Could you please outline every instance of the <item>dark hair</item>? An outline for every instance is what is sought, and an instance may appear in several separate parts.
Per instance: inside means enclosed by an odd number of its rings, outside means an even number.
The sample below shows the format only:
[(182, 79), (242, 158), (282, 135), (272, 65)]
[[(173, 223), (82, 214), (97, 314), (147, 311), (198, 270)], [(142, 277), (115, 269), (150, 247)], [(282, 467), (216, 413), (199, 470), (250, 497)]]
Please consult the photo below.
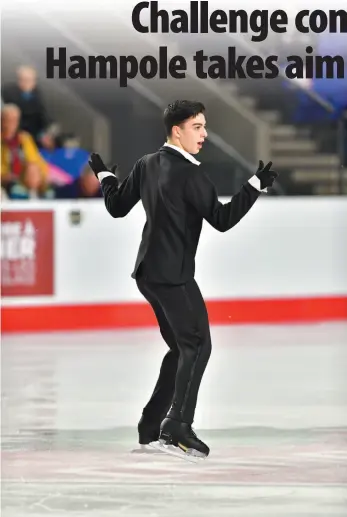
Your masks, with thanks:
[(205, 112), (205, 106), (200, 102), (196, 101), (180, 100), (176, 100), (176, 101), (168, 105), (164, 112), (164, 124), (167, 136), (171, 136), (172, 128), (173, 126), (182, 124), (183, 122), (192, 117), (195, 117), (199, 114)]

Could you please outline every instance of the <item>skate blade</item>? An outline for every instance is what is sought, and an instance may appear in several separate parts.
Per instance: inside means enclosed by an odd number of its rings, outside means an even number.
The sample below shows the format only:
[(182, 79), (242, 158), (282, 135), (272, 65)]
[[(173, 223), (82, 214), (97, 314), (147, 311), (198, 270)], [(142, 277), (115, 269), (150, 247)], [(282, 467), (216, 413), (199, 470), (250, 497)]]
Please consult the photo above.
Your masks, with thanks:
[(207, 456), (193, 449), (189, 449), (185, 452), (178, 447), (168, 444), (163, 441), (158, 441), (156, 442), (151, 442), (150, 446), (167, 454), (178, 457), (186, 461), (193, 463), (199, 463), (204, 460), (205, 460)]
[(151, 444), (147, 444), (145, 445), (141, 444), (136, 448), (132, 450), (131, 451), (132, 454), (159, 454), (164, 452), (160, 450), (155, 450), (152, 446), (151, 448)]

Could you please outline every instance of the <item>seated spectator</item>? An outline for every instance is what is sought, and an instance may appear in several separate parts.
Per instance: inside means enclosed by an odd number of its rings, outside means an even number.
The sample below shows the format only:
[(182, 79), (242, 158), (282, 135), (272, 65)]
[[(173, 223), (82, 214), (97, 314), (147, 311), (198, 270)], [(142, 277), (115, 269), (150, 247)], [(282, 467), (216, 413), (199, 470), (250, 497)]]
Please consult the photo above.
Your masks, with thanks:
[(51, 199), (55, 197), (55, 192), (46, 182), (46, 180), (41, 171), (37, 163), (33, 162), (28, 162), (20, 175), (18, 181), (10, 185), (7, 190), (9, 198), (13, 200), (45, 199)]
[(103, 197), (99, 181), (98, 181), (93, 172), (88, 165), (84, 169), (81, 175), (77, 178), (70, 184), (56, 187), (56, 198), (60, 199), (93, 198), (98, 198)]
[(1, 113), (1, 137), (2, 141), (1, 152), (1, 176), (2, 184), (5, 185), (18, 179), (24, 168), (27, 162), (33, 162), (37, 164), (42, 174), (46, 177), (48, 173), (48, 168), (47, 164), (41, 156), (35, 143), (31, 135), (28, 133), (19, 129), (21, 116), (19, 108), (13, 104), (8, 104), (3, 106)]
[(42, 157), (49, 163), (51, 171), (51, 176), (58, 184), (60, 176), (65, 183), (70, 183), (79, 177), (82, 173), (84, 169), (88, 164), (90, 153), (85, 150), (80, 148), (80, 140), (71, 134), (57, 134), (57, 132), (49, 131), (45, 136), (43, 140), (43, 144), (40, 150)]
[(47, 129), (50, 123), (42, 97), (40, 90), (37, 85), (37, 74), (34, 68), (27, 66), (20, 66), (17, 71), (17, 82), (6, 85), (3, 88), (2, 95), (4, 103), (9, 103), (17, 105), (22, 113), (20, 130), (21, 129), (31, 134), (37, 144), (39, 145), (40, 139)]

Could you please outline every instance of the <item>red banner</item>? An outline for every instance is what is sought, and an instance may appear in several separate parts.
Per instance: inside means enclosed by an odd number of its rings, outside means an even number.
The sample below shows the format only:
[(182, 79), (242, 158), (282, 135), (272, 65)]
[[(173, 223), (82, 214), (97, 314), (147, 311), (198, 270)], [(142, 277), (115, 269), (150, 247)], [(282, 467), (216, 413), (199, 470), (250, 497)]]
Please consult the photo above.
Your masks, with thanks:
[(1, 278), (2, 296), (20, 296), (53, 295), (54, 291), (53, 267), (54, 263), (53, 211), (3, 211), (1, 217)]

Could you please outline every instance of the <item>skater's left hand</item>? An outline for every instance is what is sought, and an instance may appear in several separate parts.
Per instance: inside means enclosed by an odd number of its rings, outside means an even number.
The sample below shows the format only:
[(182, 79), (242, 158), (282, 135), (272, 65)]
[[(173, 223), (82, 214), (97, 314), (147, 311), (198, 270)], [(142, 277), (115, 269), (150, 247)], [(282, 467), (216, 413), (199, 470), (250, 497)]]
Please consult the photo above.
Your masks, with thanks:
[(92, 153), (90, 157), (89, 163), (90, 167), (93, 171), (96, 177), (98, 178), (98, 174), (102, 172), (110, 172), (115, 175), (116, 169), (117, 169), (117, 165), (113, 165), (110, 170), (104, 163), (102, 159), (99, 154), (95, 153)]
[(262, 160), (259, 160), (259, 165), (256, 174), (260, 181), (261, 189), (264, 189), (268, 187), (272, 187), (273, 184), (275, 180), (278, 177), (279, 173), (270, 168), (272, 167), (272, 161), (268, 162), (265, 166)]

